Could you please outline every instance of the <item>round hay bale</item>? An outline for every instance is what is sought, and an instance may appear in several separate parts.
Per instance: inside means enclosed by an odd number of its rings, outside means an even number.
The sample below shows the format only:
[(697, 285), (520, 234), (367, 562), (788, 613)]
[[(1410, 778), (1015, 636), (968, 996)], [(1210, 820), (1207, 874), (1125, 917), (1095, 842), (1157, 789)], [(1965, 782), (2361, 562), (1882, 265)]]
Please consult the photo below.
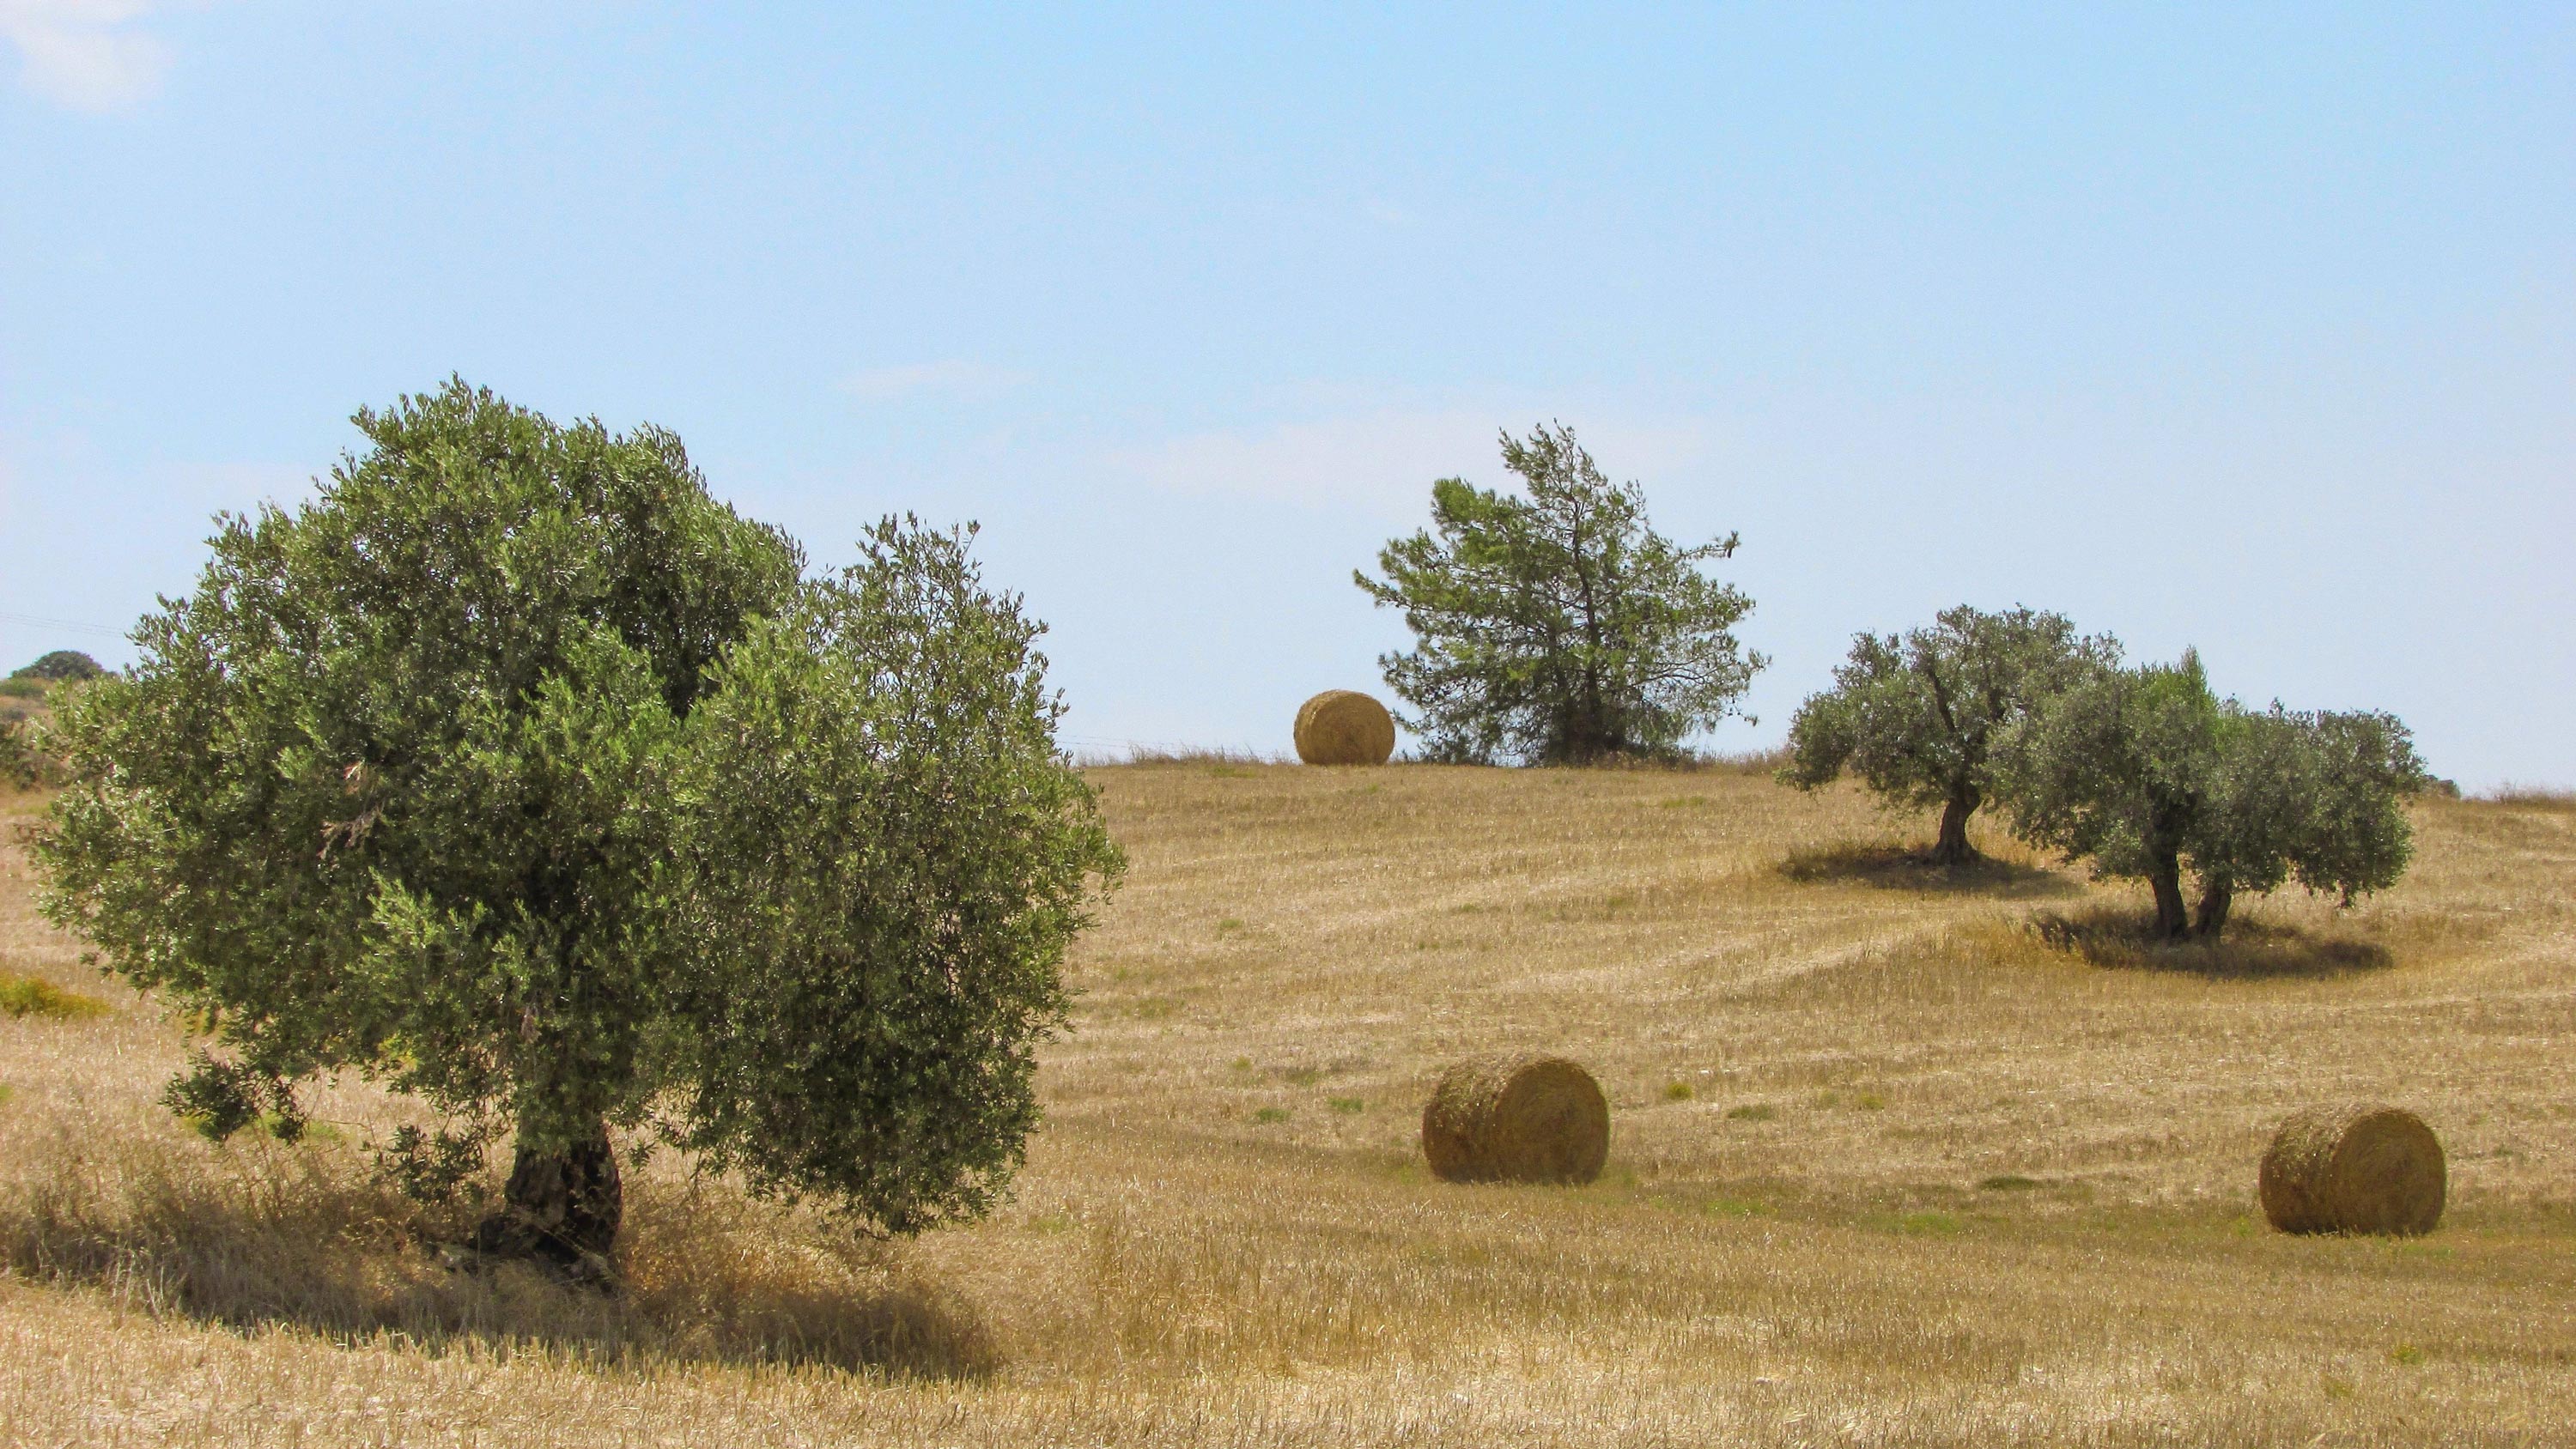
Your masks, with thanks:
[(2439, 1222), (2446, 1196), (2446, 1160), (2438, 1138), (2419, 1117), (2403, 1109), (2371, 1104), (2343, 1104), (2308, 1109), (2292, 1116), (2280, 1127), (2261, 1162), (2258, 1190), (2265, 1215), (2274, 1228), (2289, 1233), (2422, 1234)]
[(1588, 1183), (1598, 1176), (1606, 1157), (1609, 1132), (1607, 1102), (1592, 1076), (1573, 1061), (1543, 1055), (1498, 1055), (1461, 1062), (1443, 1074), (1423, 1112), (1422, 1144), (1433, 1174), (1446, 1181)]
[(1390, 758), (1396, 742), (1395, 725), (1388, 711), (1373, 697), (1357, 691), (1331, 690), (1312, 696), (1298, 711), (1294, 727), (1294, 742), (1300, 760), (1309, 765), (1382, 765)]

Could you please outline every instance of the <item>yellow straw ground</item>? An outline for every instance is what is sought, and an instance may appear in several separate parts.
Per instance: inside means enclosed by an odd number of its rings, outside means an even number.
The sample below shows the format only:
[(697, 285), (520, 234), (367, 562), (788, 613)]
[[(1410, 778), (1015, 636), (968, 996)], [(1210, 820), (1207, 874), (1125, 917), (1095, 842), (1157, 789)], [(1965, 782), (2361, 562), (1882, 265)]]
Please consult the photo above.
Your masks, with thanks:
[[(1076, 1026), (1044, 1055), (1048, 1118), (1014, 1202), (987, 1225), (890, 1246), (854, 1243), (808, 1213), (753, 1204), (665, 1157), (632, 1180), (624, 1299), (448, 1276), (424, 1246), (468, 1213), (421, 1214), (368, 1179), (362, 1143), (407, 1116), (359, 1082), (320, 1093), (316, 1141), (206, 1147), (152, 1103), (185, 1045), (151, 1005), (94, 976), (31, 913), (23, 854), (0, 860), (0, 970), (105, 1000), (105, 1014), (0, 1016), (0, 1425), (13, 1443), (1249, 1445), (2550, 1443), (2576, 1403), (2576, 1056), (2576, 813), (2549, 799), (2419, 807), (2420, 862), (2402, 887), (2350, 913), (2292, 895), (2255, 906), (2226, 948), (2157, 955), (2120, 929), (2137, 902), (1980, 837), (1999, 863), (1960, 881), (1917, 870), (1895, 848), (1910, 832), (1844, 791), (1811, 799), (1735, 773), (1298, 769), (1212, 760), (1094, 771), (1133, 876), (1075, 956)], [(2384, 1099), (2423, 1114), (2450, 1154), (2450, 1205), (2440, 1232), (2404, 1243), (2272, 1234), (2255, 1208), (2255, 1169), (2274, 1126), (2300, 1105)], [(1613, 1109), (1608, 1171), (1580, 1190), (1440, 1184), (1420, 1164), (1419, 1111), (1442, 1066), (1495, 1050), (1562, 1052), (1597, 1075)]]

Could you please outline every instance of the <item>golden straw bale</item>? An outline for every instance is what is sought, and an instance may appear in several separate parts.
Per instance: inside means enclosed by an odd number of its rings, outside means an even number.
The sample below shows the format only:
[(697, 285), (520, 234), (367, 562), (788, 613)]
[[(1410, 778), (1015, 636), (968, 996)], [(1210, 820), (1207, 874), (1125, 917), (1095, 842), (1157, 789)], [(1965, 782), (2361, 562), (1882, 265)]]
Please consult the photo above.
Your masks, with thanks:
[(2277, 1230), (2294, 1233), (2422, 1234), (2433, 1229), (2442, 1214), (2446, 1192), (2446, 1158), (2435, 1133), (2415, 1114), (2392, 1107), (2356, 1103), (2313, 1108), (2294, 1114), (2280, 1128), (2260, 1164), (2259, 1193), (2265, 1216)]
[(1606, 1158), (1609, 1130), (1607, 1103), (1594, 1078), (1579, 1065), (1561, 1058), (1530, 1054), (1476, 1058), (1453, 1066), (1441, 1077), (1423, 1114), (1422, 1143), (1433, 1174), (1444, 1180), (1586, 1183), (1597, 1177)]
[(1309, 765), (1382, 765), (1392, 756), (1396, 738), (1394, 722), (1386, 709), (1373, 697), (1357, 691), (1331, 690), (1312, 696), (1298, 711), (1294, 727), (1294, 742), (1300, 760)]

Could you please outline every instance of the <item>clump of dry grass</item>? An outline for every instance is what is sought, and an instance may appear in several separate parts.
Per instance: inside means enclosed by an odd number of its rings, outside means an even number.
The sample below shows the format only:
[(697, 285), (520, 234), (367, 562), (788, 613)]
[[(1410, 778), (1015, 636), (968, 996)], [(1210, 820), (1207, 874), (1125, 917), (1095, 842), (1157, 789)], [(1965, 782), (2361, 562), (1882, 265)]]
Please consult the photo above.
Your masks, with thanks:
[(389, 1335), (433, 1349), (455, 1340), (539, 1344), (605, 1362), (695, 1361), (818, 1365), (952, 1377), (988, 1374), (997, 1360), (989, 1333), (952, 1296), (915, 1279), (884, 1246), (695, 1179), (640, 1176), (631, 1183), (615, 1294), (566, 1287), (518, 1264), (465, 1272), (449, 1266), (438, 1245), (463, 1241), (478, 1210), (464, 1203), (432, 1208), (402, 1198), (346, 1143), (284, 1144), (246, 1133), (219, 1148), (154, 1128), (114, 1130), (95, 1122), (68, 1126), (40, 1143), (16, 1142), (21, 1158), (0, 1188), (0, 1264), (27, 1281), (95, 1287), (132, 1310), (241, 1327), (289, 1326), (341, 1341)]
[(2421, 1235), (2439, 1223), (2446, 1197), (2447, 1167), (2439, 1139), (2419, 1117), (2402, 1109), (2373, 1104), (2341, 1104), (2298, 1111), (2282, 1124), (2266, 1151), (2259, 1170), (2259, 1198), (2270, 1225), (2283, 1232)]
[(1506, 1054), (1476, 1058), (1454, 1065), (1441, 1076), (1423, 1112), (1420, 1138), (1433, 1175), (1448, 1181), (1501, 1181), (1543, 1183), (1588, 1183), (1598, 1177), (1608, 1152), (1609, 1122), (1606, 1099), (1590, 1073), (1566, 1058), (1531, 1054)]
[(1307, 765), (1384, 765), (1392, 754), (1397, 740), (1393, 719), (1378, 699), (1359, 691), (1330, 690), (1311, 697), (1302, 704), (1294, 718), (1293, 739), (1298, 758)]
[(1075, 764), (1094, 769), (1128, 766), (1189, 766), (1258, 767), (1293, 763), (1292, 758), (1246, 748), (1145, 743), (1132, 743), (1118, 748), (1098, 748), (1075, 753)]
[(2521, 785), (2508, 782), (2491, 791), (2472, 798), (2471, 803), (2493, 804), (2519, 808), (2555, 811), (2576, 811), (2576, 790)]
[(1768, 780), (1793, 762), (1795, 752), (1786, 744), (1768, 749), (1745, 751), (1706, 751), (1687, 756), (1687, 767)]
[(1984, 853), (1957, 864), (1935, 861), (1930, 846), (1891, 838), (1843, 838), (1795, 845), (1782, 856), (1775, 870), (1785, 879), (1803, 884), (1847, 882), (1894, 890), (1978, 894), (2002, 899), (2076, 895), (2081, 889), (2072, 879), (2023, 860)]

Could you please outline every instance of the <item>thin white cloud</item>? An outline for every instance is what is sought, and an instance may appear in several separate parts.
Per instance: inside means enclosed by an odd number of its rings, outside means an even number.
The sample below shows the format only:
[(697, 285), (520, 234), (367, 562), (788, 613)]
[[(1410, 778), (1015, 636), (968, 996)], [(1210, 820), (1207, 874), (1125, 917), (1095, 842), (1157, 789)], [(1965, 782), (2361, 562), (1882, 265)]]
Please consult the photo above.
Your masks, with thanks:
[[(1411, 516), (1422, 507), (1432, 480), (1458, 476), (1488, 487), (1506, 484), (1497, 435), (1503, 430), (1526, 431), (1534, 421), (1481, 410), (1450, 409), (1433, 411), (1386, 411), (1255, 429), (1201, 433), (1110, 454), (1110, 467), (1172, 491), (1358, 509), (1387, 516)], [(1597, 429), (1570, 418), (1586, 445), (1614, 478), (1650, 477), (1693, 460), (1705, 451), (1705, 432), (1697, 423), (1607, 423)]]
[(840, 382), (841, 390), (866, 401), (888, 401), (925, 394), (980, 395), (1001, 391), (1028, 381), (1025, 374), (962, 359), (947, 360), (873, 368), (853, 374)]
[(167, 43), (139, 27), (144, 18), (164, 7), (149, 0), (0, 0), (0, 33), (18, 52), (22, 79), (30, 90), (71, 109), (100, 114), (133, 108), (157, 93), (171, 60)]

